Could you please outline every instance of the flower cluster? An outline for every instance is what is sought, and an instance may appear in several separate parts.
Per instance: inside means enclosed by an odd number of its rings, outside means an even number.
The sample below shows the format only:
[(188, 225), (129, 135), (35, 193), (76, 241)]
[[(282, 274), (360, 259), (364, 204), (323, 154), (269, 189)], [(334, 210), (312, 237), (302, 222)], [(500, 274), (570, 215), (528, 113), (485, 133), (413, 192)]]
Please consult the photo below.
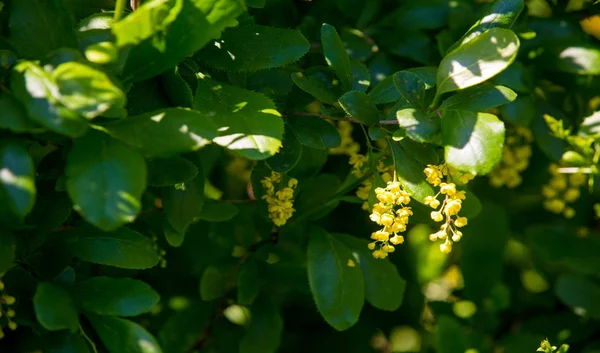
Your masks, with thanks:
[(549, 166), (549, 171), (552, 176), (548, 183), (542, 187), (542, 194), (545, 199), (543, 205), (545, 209), (556, 214), (562, 214), (567, 220), (575, 216), (575, 210), (567, 205), (572, 203), (579, 199), (580, 193), (579, 188), (584, 185), (587, 181), (586, 175), (580, 172), (567, 175), (560, 173), (558, 165), (553, 164)]
[(386, 188), (379, 188), (375, 189), (378, 202), (373, 207), (370, 219), (382, 227), (382, 229), (372, 233), (371, 237), (374, 241), (368, 244), (369, 249), (373, 251), (374, 258), (386, 258), (390, 252), (394, 252), (395, 246), (404, 242), (404, 236), (397, 234), (405, 231), (412, 212), (410, 208), (405, 206), (411, 201), (410, 194), (403, 190), (397, 181), (388, 181)]
[(522, 177), (519, 175), (528, 167), (530, 158), (532, 153), (531, 145), (533, 138), (531, 131), (527, 128), (518, 126), (518, 127), (507, 130), (507, 135), (503, 151), (502, 159), (495, 168), (489, 175), (490, 184), (494, 187), (498, 188), (504, 186), (510, 188), (514, 188), (522, 183)]
[[(373, 182), (374, 178), (371, 176), (363, 181), (361, 185), (357, 189), (355, 195), (359, 198), (364, 201), (362, 205), (362, 209), (366, 211), (370, 209), (368, 201), (369, 195), (373, 187)], [(380, 173), (381, 179), (386, 183), (392, 180), (392, 176), (394, 172), (394, 165), (385, 166), (385, 164), (379, 159), (377, 166), (377, 172)]]
[[(453, 242), (458, 242), (462, 237), (462, 232), (456, 228), (462, 228), (468, 224), (468, 218), (459, 216), (462, 206), (462, 202), (466, 199), (465, 192), (457, 190), (455, 183), (449, 183), (442, 181), (451, 177), (457, 177), (460, 182), (466, 184), (475, 177), (470, 173), (461, 174), (445, 165), (428, 165), (424, 171), (428, 183), (435, 187), (439, 187), (439, 192), (434, 196), (429, 196), (425, 198), (424, 203), (434, 209), (429, 216), (436, 222), (443, 222), (438, 232), (430, 234), (430, 241), (445, 240), (440, 246), (440, 250), (444, 253), (449, 253), (452, 249)], [(443, 198), (442, 203), (438, 198), (441, 194)]]
[[(9, 308), (16, 303), (16, 298), (5, 293), (4, 289), (5, 285), (2, 281), (3, 273), (0, 273), (0, 320), (4, 317), (6, 318), (8, 328), (14, 331), (17, 327), (17, 323), (12, 320), (16, 314), (14, 309)], [(0, 327), (0, 339), (4, 338), (4, 333)]]
[(262, 198), (266, 200), (268, 207), (269, 217), (276, 226), (283, 226), (296, 210), (293, 207), (293, 202), (294, 190), (299, 182), (294, 178), (289, 178), (286, 186), (276, 192), (276, 184), (280, 185), (283, 178), (281, 174), (273, 171), (270, 176), (264, 178), (261, 183), (265, 190), (265, 194)]

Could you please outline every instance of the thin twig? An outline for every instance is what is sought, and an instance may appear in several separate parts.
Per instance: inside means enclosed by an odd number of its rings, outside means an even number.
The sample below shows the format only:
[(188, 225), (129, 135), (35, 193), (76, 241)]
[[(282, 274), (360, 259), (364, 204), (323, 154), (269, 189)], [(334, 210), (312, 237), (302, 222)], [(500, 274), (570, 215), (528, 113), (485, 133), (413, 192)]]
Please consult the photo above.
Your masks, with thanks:
[[(348, 116), (344, 117), (336, 117), (328, 116), (316, 113), (296, 112), (288, 112), (283, 115), (292, 116), (310, 116), (317, 117), (322, 119), (326, 119), (338, 121), (346, 121), (352, 123), (363, 124), (358, 120)], [(377, 123), (383, 125), (396, 125), (399, 123), (395, 120), (382, 120)]]

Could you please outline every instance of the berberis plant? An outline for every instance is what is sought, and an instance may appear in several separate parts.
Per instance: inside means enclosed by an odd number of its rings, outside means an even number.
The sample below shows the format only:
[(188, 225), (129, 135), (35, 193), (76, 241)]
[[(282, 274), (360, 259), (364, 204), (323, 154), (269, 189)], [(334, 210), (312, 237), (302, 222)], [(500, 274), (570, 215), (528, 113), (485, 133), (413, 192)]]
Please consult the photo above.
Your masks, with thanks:
[(311, 0), (6, 0), (0, 2), (0, 345), (1, 353), (382, 352), (496, 353), (545, 352), (599, 352), (600, 312), (600, 205), (597, 201), (600, 146), (600, 11), (592, 1), (498, 0)]

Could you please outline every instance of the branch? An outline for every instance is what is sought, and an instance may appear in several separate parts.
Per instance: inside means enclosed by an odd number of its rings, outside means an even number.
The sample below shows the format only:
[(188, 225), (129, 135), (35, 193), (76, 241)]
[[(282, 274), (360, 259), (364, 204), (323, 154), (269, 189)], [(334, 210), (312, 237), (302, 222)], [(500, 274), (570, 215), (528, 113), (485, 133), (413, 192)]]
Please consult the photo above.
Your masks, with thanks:
[[(352, 123), (363, 124), (358, 120), (348, 116), (344, 117), (336, 117), (328, 116), (316, 113), (294, 112), (288, 112), (283, 115), (292, 116), (310, 116), (317, 117), (322, 119), (326, 119), (338, 121), (346, 121)], [(396, 125), (399, 123), (395, 120), (382, 120), (377, 123), (383, 125)]]

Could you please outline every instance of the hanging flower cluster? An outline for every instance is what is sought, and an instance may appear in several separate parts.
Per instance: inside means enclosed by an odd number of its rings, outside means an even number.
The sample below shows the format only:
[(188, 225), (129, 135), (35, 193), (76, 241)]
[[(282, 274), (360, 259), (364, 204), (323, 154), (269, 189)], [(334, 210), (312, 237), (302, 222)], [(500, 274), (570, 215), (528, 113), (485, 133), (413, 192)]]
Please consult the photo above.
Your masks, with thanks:
[(580, 172), (574, 173), (567, 175), (560, 173), (559, 166), (555, 164), (550, 164), (549, 171), (552, 176), (548, 183), (542, 187), (542, 194), (545, 199), (543, 205), (545, 209), (556, 214), (562, 214), (565, 218), (569, 219), (575, 216), (575, 210), (567, 205), (578, 200), (580, 196), (580, 187), (587, 183), (587, 176)]
[[(465, 184), (474, 178), (474, 174), (469, 173), (465, 173), (459, 176), (458, 172), (444, 165), (427, 165), (424, 171), (428, 183), (435, 187), (439, 187), (439, 192), (434, 196), (429, 196), (425, 198), (424, 203), (434, 209), (429, 216), (436, 222), (443, 222), (437, 232), (430, 234), (430, 241), (444, 240), (439, 249), (444, 253), (451, 252), (453, 242), (458, 242), (462, 237), (462, 232), (457, 228), (462, 228), (468, 224), (468, 218), (458, 215), (462, 208), (462, 202), (466, 199), (465, 192), (457, 190), (455, 183), (448, 183), (441, 181), (451, 177), (457, 177), (461, 183)], [(438, 198), (441, 195), (443, 199), (441, 202)]]
[[(7, 294), (4, 290), (5, 286), (2, 280), (4, 273), (0, 273), (0, 319), (5, 318), (7, 322), (7, 327), (11, 330), (15, 331), (17, 327), (17, 323), (12, 320), (16, 314), (13, 308), (9, 308), (16, 303), (16, 298)], [(4, 333), (0, 327), (0, 339), (4, 338)]]
[[(363, 181), (361, 185), (357, 189), (355, 195), (359, 198), (364, 201), (362, 204), (362, 209), (366, 211), (370, 209), (368, 201), (369, 195), (373, 187), (373, 183), (374, 177), (372, 176)], [(392, 176), (394, 172), (394, 165), (385, 166), (385, 164), (379, 159), (377, 166), (377, 171), (380, 175), (382, 180), (387, 183), (392, 180)]]
[(510, 188), (514, 188), (522, 183), (522, 178), (520, 174), (528, 167), (530, 158), (532, 153), (531, 144), (533, 140), (533, 136), (530, 130), (524, 127), (518, 126), (507, 130), (507, 135), (503, 151), (502, 159), (495, 168), (488, 176), (492, 186), (498, 188), (504, 186)]
[(379, 188), (375, 189), (378, 202), (373, 207), (370, 219), (382, 227), (380, 230), (372, 233), (371, 237), (374, 241), (368, 244), (369, 249), (373, 251), (374, 258), (386, 258), (390, 252), (394, 252), (395, 246), (404, 242), (404, 237), (398, 233), (404, 232), (409, 221), (409, 217), (413, 214), (410, 208), (404, 205), (408, 205), (411, 199), (410, 194), (403, 190), (397, 181), (388, 181), (386, 188)]
[(289, 178), (286, 186), (277, 191), (276, 190), (276, 183), (279, 187), (282, 183), (282, 174), (273, 171), (270, 176), (264, 178), (261, 183), (265, 190), (265, 194), (262, 198), (266, 200), (268, 207), (269, 217), (277, 227), (285, 225), (288, 219), (291, 218), (295, 210), (293, 207), (293, 202), (294, 190), (299, 182), (294, 178)]

